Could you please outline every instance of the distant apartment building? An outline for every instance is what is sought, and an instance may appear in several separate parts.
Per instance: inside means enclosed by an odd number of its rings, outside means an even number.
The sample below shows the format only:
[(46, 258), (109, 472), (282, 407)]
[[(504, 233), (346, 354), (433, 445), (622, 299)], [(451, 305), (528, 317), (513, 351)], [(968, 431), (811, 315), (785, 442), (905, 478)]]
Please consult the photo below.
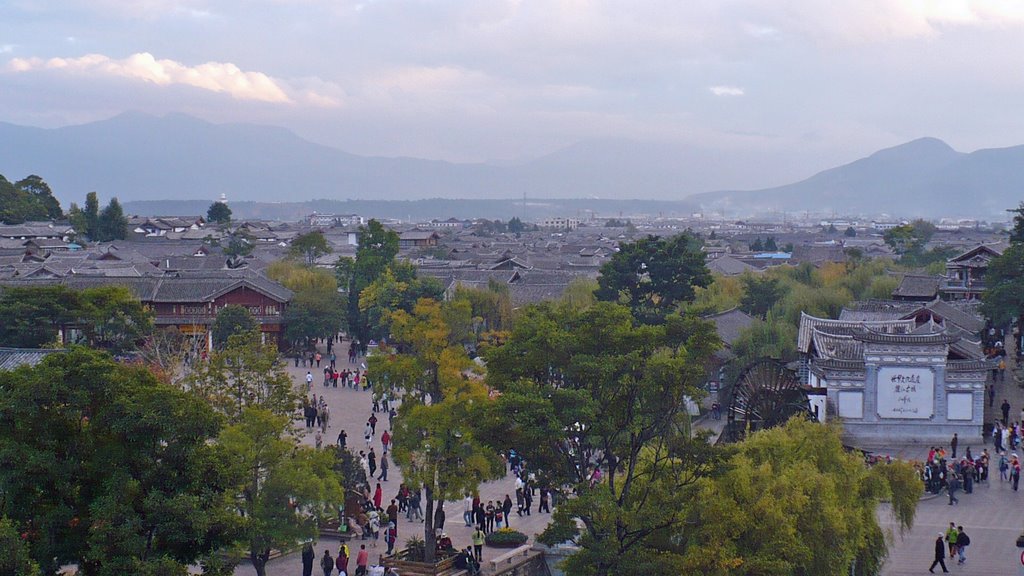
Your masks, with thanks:
[(574, 218), (554, 217), (550, 217), (543, 220), (538, 225), (543, 228), (567, 230), (573, 230), (577, 229), (580, 223), (579, 219)]
[(446, 229), (456, 229), (468, 227), (472, 225), (472, 221), (468, 220), (461, 220), (453, 217), (446, 220), (442, 220), (434, 219), (427, 223), (421, 224), (420, 226), (424, 227)]
[(360, 226), (365, 224), (365, 218), (355, 214), (320, 214), (313, 212), (308, 218), (308, 223), (312, 226), (322, 227), (339, 226)]

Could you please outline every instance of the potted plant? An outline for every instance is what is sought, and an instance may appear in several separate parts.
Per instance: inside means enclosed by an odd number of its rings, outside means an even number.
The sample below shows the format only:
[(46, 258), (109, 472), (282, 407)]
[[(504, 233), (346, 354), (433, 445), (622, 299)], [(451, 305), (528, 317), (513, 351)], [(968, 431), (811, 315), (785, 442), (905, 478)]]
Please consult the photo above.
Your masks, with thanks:
[(514, 548), (525, 544), (528, 538), (524, 533), (508, 528), (503, 528), (485, 535), (485, 543), (489, 546), (499, 548)]

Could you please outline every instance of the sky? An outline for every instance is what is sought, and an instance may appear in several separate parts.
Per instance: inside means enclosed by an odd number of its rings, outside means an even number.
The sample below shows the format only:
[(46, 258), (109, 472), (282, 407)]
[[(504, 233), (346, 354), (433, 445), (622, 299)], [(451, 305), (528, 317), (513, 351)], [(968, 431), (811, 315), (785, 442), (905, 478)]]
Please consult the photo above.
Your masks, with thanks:
[(283, 126), (308, 139), (362, 155), (408, 156), (464, 162), (520, 160), (537, 157), (580, 141), (613, 139), (695, 146), (780, 159), (778, 171), (763, 167), (769, 184), (802, 169), (808, 173), (922, 136), (938, 136), (960, 151), (1024, 144), (1024, 0), (635, 0), (612, 2), (573, 0), (1, 0), (0, 5), (0, 121), (51, 128), (103, 119), (130, 110), (161, 114), (180, 111), (214, 122), (245, 122)]

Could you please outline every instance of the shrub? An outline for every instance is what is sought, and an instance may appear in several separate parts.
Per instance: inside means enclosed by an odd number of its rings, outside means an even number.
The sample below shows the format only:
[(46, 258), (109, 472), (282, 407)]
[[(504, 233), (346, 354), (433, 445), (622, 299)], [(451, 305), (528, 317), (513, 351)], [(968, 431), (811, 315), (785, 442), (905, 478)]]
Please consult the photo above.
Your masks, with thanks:
[(485, 543), (490, 546), (503, 547), (514, 547), (522, 545), (529, 539), (524, 533), (508, 528), (504, 528), (490, 533), (485, 536)]

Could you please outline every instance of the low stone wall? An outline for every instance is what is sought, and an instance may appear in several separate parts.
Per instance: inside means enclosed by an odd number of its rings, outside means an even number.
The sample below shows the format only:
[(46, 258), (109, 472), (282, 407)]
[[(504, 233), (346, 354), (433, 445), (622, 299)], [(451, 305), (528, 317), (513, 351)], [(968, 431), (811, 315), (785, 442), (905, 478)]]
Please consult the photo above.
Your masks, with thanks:
[(509, 561), (503, 562), (494, 567), (489, 563), (485, 563), (485, 573), (491, 576), (550, 576), (543, 552), (538, 550), (531, 550), (524, 555), (518, 555)]

